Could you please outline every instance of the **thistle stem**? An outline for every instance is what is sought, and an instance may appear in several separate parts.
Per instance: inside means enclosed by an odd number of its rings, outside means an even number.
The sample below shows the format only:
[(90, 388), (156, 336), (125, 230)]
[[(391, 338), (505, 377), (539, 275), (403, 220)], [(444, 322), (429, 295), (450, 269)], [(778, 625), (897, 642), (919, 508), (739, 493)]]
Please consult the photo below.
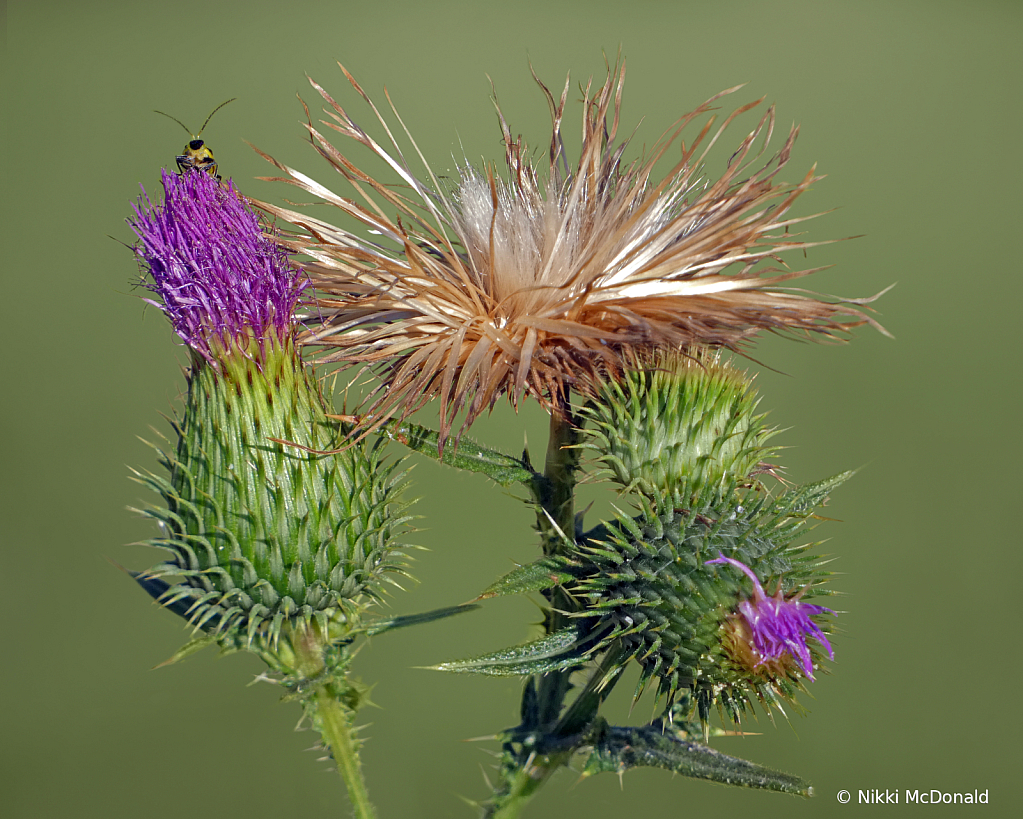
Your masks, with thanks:
[(306, 706), (321, 737), (330, 750), (339, 774), (345, 783), (356, 819), (375, 819), (376, 813), (370, 801), (361, 770), (357, 742), (354, 736), (352, 717), (356, 711), (346, 703), (346, 693), (350, 702), (352, 692), (344, 676), (345, 661), (327, 668), (325, 650), (331, 644), (331, 635), (315, 626), (300, 629), (289, 634), (289, 642), (294, 650), (294, 672), (298, 678), (313, 683), (309, 687), (309, 699)]
[(356, 819), (375, 819), (376, 813), (369, 800), (367, 789), (362, 775), (357, 746), (353, 733), (349, 710), (344, 705), (332, 686), (328, 684), (317, 691), (315, 700), (319, 718), (319, 727), (322, 737), (330, 748), (339, 774), (345, 782)]
[[(573, 739), (564, 750), (533, 757), (515, 773), (507, 790), (484, 808), (483, 819), (516, 819), (532, 797), (558, 769), (567, 764), (579, 746), (579, 739)], [(614, 669), (618, 668), (623, 655), (619, 647), (607, 655), (598, 663), (584, 689), (568, 708), (558, 723), (558, 728), (568, 731), (588, 726), (592, 721), (600, 702), (606, 697), (617, 678)]]
[[(544, 553), (548, 555), (558, 554), (575, 545), (575, 514), (574, 491), (579, 460), (578, 445), (582, 437), (576, 421), (554, 412), (551, 416), (550, 433), (545, 463), (545, 484), (538, 519)], [(556, 722), (568, 690), (571, 669), (544, 674), (537, 682), (543, 724)], [(579, 604), (557, 587), (550, 595), (551, 608), (548, 612), (545, 625), (548, 635), (560, 630), (569, 622), (566, 613), (577, 609)]]
[(540, 499), (542, 510), (538, 515), (540, 531), (544, 539), (543, 547), (545, 554), (555, 554), (566, 549), (565, 537), (574, 542), (575, 532), (575, 515), (574, 492), (576, 481), (575, 475), (579, 464), (579, 445), (582, 436), (574, 418), (565, 418), (556, 412), (551, 414), (550, 433), (545, 463), (544, 484)]
[(534, 794), (572, 754), (561, 753), (555, 756), (544, 757), (542, 764), (523, 768), (518, 771), (508, 792), (499, 799), (487, 805), (481, 819), (516, 819)]
[[(580, 430), (576, 419), (554, 412), (551, 416), (550, 431), (543, 480), (535, 484), (538, 504), (538, 527), (541, 534), (543, 551), (547, 555), (561, 554), (575, 545), (575, 513), (574, 492), (579, 459)], [(535, 756), (531, 754), (519, 763), (518, 770), (509, 776), (504, 789), (485, 806), (484, 819), (516, 819), (532, 796), (557, 770), (568, 762), (576, 749), (572, 745), (566, 750)], [(539, 710), (540, 731), (551, 731), (557, 724), (570, 684), (571, 668), (542, 675), (535, 680)], [(546, 615), (545, 628), (550, 635), (567, 625), (567, 614), (579, 606), (558, 588), (550, 593), (551, 608)]]

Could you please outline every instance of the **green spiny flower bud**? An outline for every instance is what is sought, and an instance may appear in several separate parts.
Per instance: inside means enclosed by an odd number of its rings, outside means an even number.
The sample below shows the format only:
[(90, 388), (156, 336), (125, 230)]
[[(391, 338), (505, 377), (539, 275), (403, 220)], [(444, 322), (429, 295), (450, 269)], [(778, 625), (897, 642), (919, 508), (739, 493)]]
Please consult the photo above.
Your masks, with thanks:
[(774, 451), (764, 445), (774, 433), (755, 412), (758, 400), (745, 376), (721, 360), (719, 353), (670, 351), (637, 356), (624, 371), (597, 378), (582, 387), (589, 403), (580, 411), (587, 422), (585, 448), (589, 449), (614, 482), (653, 499), (673, 498), (685, 504), (691, 499), (680, 495), (683, 486), (692, 497), (710, 487), (720, 495), (733, 481), (743, 482), (768, 468), (763, 461)]
[[(280, 668), (301, 665), (302, 632), (315, 623), (321, 645), (346, 633), (362, 608), (377, 596), (387, 573), (400, 572), (405, 558), (394, 543), (405, 523), (395, 464), (384, 465), (380, 446), (345, 445), (342, 431), (327, 419), (318, 387), (295, 351), (293, 312), (304, 285), (282, 251), (263, 235), (260, 222), (234, 191), (205, 174), (187, 173), (179, 177), (164, 173), (165, 203), (159, 208), (140, 202), (132, 225), (142, 241), (137, 253), (149, 270), (151, 288), (192, 355), (184, 411), (176, 423), (177, 450), (160, 454), (169, 476), (140, 475), (140, 480), (161, 494), (165, 506), (144, 512), (161, 524), (162, 536), (148, 542), (172, 555), (139, 578), (148, 591), (227, 647), (253, 647)], [(168, 577), (181, 578), (175, 586), (164, 581)]]
[(655, 505), (640, 496), (640, 514), (632, 518), (623, 513), (578, 538), (572, 549), (517, 568), (490, 586), (480, 598), (555, 589), (573, 607), (564, 627), (526, 644), (436, 666), (439, 670), (492, 675), (533, 674), (576, 667), (602, 653), (616, 670), (633, 660), (643, 668), (634, 697), (638, 698), (653, 681), (670, 704), (685, 694), (704, 722), (715, 704), (736, 721), (755, 699), (769, 709), (791, 700), (832, 649), (826, 635), (832, 610), (802, 600), (831, 593), (821, 586), (830, 575), (806, 545), (794, 542), (815, 510), (851, 472), (827, 480), (791, 489), (774, 498), (758, 487), (743, 489), (734, 482), (723, 495), (708, 486), (698, 495), (683, 485), (681, 490), (696, 499), (689, 506)]
[[(680, 692), (690, 690), (704, 720), (715, 702), (735, 721), (754, 699), (768, 707), (793, 699), (803, 679), (813, 679), (813, 669), (831, 649), (824, 635), (828, 624), (817, 621), (831, 610), (800, 601), (803, 596), (827, 593), (819, 586), (829, 575), (806, 547), (793, 542), (815, 507), (823, 502), (832, 488), (846, 479), (849, 474), (789, 491), (774, 499), (758, 491), (734, 492), (729, 503), (708, 494), (690, 508), (646, 508), (636, 519), (624, 516), (587, 534), (572, 565), (563, 566), (574, 578), (564, 584), (567, 592), (584, 603), (578, 615), (588, 621), (588, 632), (597, 642), (597, 651), (616, 643), (643, 668), (636, 697), (656, 678), (659, 691), (671, 700)], [(777, 586), (773, 598), (765, 594), (764, 585)]]

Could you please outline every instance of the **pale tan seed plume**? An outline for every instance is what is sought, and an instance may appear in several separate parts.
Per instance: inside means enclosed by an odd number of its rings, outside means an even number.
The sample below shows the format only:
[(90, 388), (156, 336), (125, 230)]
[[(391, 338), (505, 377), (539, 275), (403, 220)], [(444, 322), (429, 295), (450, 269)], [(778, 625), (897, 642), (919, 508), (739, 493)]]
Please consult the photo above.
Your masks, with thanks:
[[(533, 75), (548, 100), (554, 126), (546, 161), (531, 160), (523, 140), (514, 138), (498, 107), (505, 148), (506, 177), (492, 167), (461, 167), (458, 182), (444, 187), (434, 176), (393, 105), (391, 111), (424, 169), (426, 182), (414, 175), (388, 122), (351, 75), (341, 67), (352, 86), (370, 106), (393, 147), (379, 145), (319, 84), (309, 80), (327, 103), (325, 126), (368, 148), (390, 166), (404, 184), (388, 185), (363, 172), (310, 122), (311, 143), (350, 184), (358, 200), (340, 196), (300, 172), (262, 154), (288, 175), (285, 179), (364, 224), (369, 235), (354, 233), (292, 209), (261, 205), (300, 229), (281, 240), (288, 249), (312, 259), (304, 265), (316, 291), (315, 318), (300, 341), (321, 348), (317, 361), (359, 363), (373, 368), (382, 380), (368, 413), (374, 426), (396, 415), (404, 416), (439, 396), (442, 443), (462, 412), (462, 430), (504, 393), (515, 403), (528, 394), (553, 411), (564, 411), (572, 383), (595, 368), (618, 367), (626, 356), (640, 349), (708, 347), (739, 349), (760, 330), (833, 338), (855, 325), (873, 321), (858, 307), (868, 300), (829, 300), (782, 286), (814, 270), (789, 271), (778, 254), (815, 246), (788, 233), (790, 227), (809, 218), (789, 215), (796, 198), (819, 179), (812, 169), (794, 185), (775, 179), (788, 160), (799, 128), (793, 128), (778, 151), (764, 158), (776, 121), (771, 105), (739, 144), (719, 179), (703, 177), (706, 154), (736, 117), (758, 106), (762, 100), (740, 107), (716, 129), (711, 114), (689, 144), (681, 140), (682, 131), (737, 88), (728, 89), (678, 119), (639, 160), (624, 161), (628, 138), (617, 142), (625, 64), (609, 67), (605, 83), (584, 89), (580, 159), (571, 167), (561, 133), (570, 83), (557, 98)], [(681, 145), (681, 159), (662, 180), (651, 179), (654, 166), (675, 142)]]

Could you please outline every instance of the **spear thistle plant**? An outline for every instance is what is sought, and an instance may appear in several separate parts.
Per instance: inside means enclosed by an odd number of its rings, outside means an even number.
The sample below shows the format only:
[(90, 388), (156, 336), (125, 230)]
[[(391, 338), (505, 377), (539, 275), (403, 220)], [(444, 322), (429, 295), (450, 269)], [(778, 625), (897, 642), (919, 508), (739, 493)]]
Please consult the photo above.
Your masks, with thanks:
[[(825, 593), (827, 573), (796, 536), (846, 474), (815, 484), (773, 492), (764, 482), (777, 473), (750, 381), (713, 351), (742, 351), (764, 330), (793, 336), (843, 338), (854, 325), (873, 322), (859, 300), (824, 299), (788, 285), (813, 271), (784, 268), (781, 256), (815, 246), (791, 231), (807, 219), (793, 213), (795, 202), (818, 178), (812, 169), (794, 184), (780, 181), (799, 130), (793, 127), (777, 151), (767, 149), (776, 123), (771, 106), (741, 140), (717, 179), (707, 171), (711, 148), (735, 120), (760, 103), (744, 104), (715, 129), (712, 110), (731, 88), (683, 116), (640, 159), (628, 160), (629, 139), (618, 140), (625, 69), (622, 62), (600, 86), (583, 88), (580, 157), (572, 162), (563, 134), (570, 84), (557, 96), (537, 80), (553, 118), (546, 159), (535, 159), (498, 110), (506, 168), (461, 166), (456, 181), (442, 183), (426, 163), (416, 172), (404, 157), (423, 154), (395, 110), (393, 127), (347, 70), (341, 69), (387, 135), (380, 142), (316, 81), (328, 119), (307, 126), (311, 143), (355, 192), (338, 193), (265, 154), (289, 182), (361, 223), (369, 234), (338, 227), (305, 211), (261, 204), (298, 229), (276, 239), (283, 248), (304, 255), (317, 316), (298, 339), (320, 362), (367, 367), (380, 381), (372, 402), (356, 420), (362, 436), (381, 432), (452, 464), (467, 444), (476, 457), (481, 448), (461, 437), (475, 419), (505, 395), (513, 404), (535, 398), (551, 415), (551, 436), (542, 473), (524, 460), (520, 477), (536, 507), (542, 557), (492, 584), (481, 596), (540, 592), (547, 602), (543, 636), (519, 646), (437, 666), (440, 670), (526, 677), (519, 725), (505, 732), (499, 776), (482, 815), (515, 817), (543, 782), (578, 753), (588, 754), (587, 773), (654, 764), (699, 778), (808, 794), (804, 781), (719, 755), (689, 738), (694, 732), (708, 738), (713, 707), (735, 723), (758, 701), (769, 711), (794, 698), (820, 667), (832, 610), (802, 600)], [(651, 681), (665, 704), (660, 731), (608, 727), (599, 706), (630, 662), (642, 667), (638, 697)], [(632, 510), (587, 530), (574, 505), (574, 486), (586, 476), (611, 478)], [(383, 160), (400, 178), (399, 187), (377, 180), (327, 137), (328, 129)], [(439, 432), (410, 438), (405, 419), (432, 399), (439, 401)], [(675, 143), (682, 156), (661, 180), (653, 169)], [(457, 463), (493, 476), (500, 456)], [(569, 698), (573, 675), (584, 677), (579, 693)]]
[[(491, 795), (479, 804), (481, 816), (512, 819), (557, 771), (579, 758), (584, 776), (654, 765), (693, 778), (809, 796), (807, 781), (721, 753), (708, 744), (757, 712), (783, 712), (827, 668), (836, 611), (813, 600), (830, 595), (829, 573), (804, 536), (818, 509), (849, 473), (799, 487), (778, 481), (777, 451), (750, 377), (728, 361), (764, 331), (809, 338), (844, 338), (853, 326), (873, 322), (861, 300), (824, 299), (789, 284), (814, 270), (788, 270), (784, 256), (816, 246), (791, 231), (810, 217), (795, 215), (796, 201), (818, 178), (812, 169), (794, 184), (781, 181), (799, 129), (773, 151), (774, 108), (762, 112), (716, 178), (710, 171), (711, 147), (758, 102), (741, 106), (715, 128), (715, 106), (732, 88), (684, 115), (638, 160), (619, 134), (625, 63), (583, 89), (581, 145), (573, 162), (563, 134), (570, 84), (557, 96), (537, 81), (553, 118), (546, 157), (537, 159), (497, 112), (505, 147), (504, 168), (461, 166), (456, 180), (442, 182), (425, 162), (415, 171), (404, 156), (423, 156), (403, 122), (394, 127), (347, 71), (342, 70), (387, 137), (380, 142), (319, 84), (328, 119), (308, 126), (311, 144), (352, 189), (336, 192), (264, 153), (289, 182), (361, 224), (350, 230), (303, 211), (259, 202), (258, 208), (294, 226), (283, 234), (258, 221), (238, 193), (199, 173), (165, 176), (164, 206), (139, 205), (134, 223), (160, 304), (190, 349), (189, 389), (175, 453), (162, 456), (171, 477), (140, 476), (163, 497), (164, 506), (150, 511), (165, 535), (151, 542), (172, 556), (137, 579), (202, 633), (197, 643), (258, 652), (304, 703), (338, 762), (359, 817), (372, 816), (349, 730), (360, 692), (348, 676), (352, 644), (360, 635), (429, 620), (471, 607), (375, 622), (365, 618), (387, 576), (403, 570), (400, 467), (381, 461), (386, 441), (524, 491), (537, 514), (538, 558), (483, 587), (480, 600), (514, 593), (543, 598), (543, 633), (517, 646), (436, 665), (440, 671), (523, 678), (518, 724), (500, 732), (501, 755)], [(486, 448), (464, 433), (502, 398), (537, 401), (550, 415), (550, 437), (543, 466)], [(308, 363), (368, 369), (378, 385), (356, 414), (333, 415), (308, 373)], [(601, 715), (602, 705), (630, 665), (640, 668), (634, 700), (650, 691), (664, 711), (646, 726), (614, 726)], [(588, 524), (575, 507), (576, 485), (603, 481), (619, 493), (614, 516)], [(387, 163), (399, 184), (377, 180), (327, 137), (328, 129)], [(438, 408), (437, 430), (413, 424), (408, 417), (433, 400)], [(679, 144), (680, 160), (660, 179), (653, 170)]]

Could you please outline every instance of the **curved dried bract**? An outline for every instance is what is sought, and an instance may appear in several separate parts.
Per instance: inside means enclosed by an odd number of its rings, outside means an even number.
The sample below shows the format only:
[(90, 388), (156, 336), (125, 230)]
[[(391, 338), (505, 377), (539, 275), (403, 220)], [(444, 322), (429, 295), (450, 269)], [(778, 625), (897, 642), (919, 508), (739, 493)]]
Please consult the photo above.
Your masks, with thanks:
[[(794, 201), (817, 180), (813, 168), (795, 185), (777, 181), (799, 130), (793, 127), (776, 154), (766, 154), (776, 118), (770, 106), (739, 144), (719, 179), (702, 176), (706, 154), (736, 117), (758, 106), (761, 100), (738, 108), (716, 129), (711, 115), (688, 144), (680, 134), (735, 88), (724, 91), (678, 119), (639, 160), (623, 161), (629, 138), (617, 142), (625, 64), (610, 69), (603, 85), (585, 87), (580, 158), (570, 165), (562, 134), (569, 82), (558, 99), (538, 80), (551, 109), (553, 128), (546, 160), (531, 159), (522, 138), (514, 138), (498, 107), (505, 148), (506, 177), (493, 168), (461, 167), (458, 182), (444, 187), (432, 173), (393, 105), (391, 110), (425, 170), (426, 181), (415, 177), (387, 121), (347, 70), (346, 75), (381, 123), (392, 147), (381, 146), (319, 84), (312, 83), (327, 103), (328, 127), (370, 149), (393, 169), (405, 184), (398, 190), (363, 172), (310, 123), (311, 143), (353, 187), (360, 201), (340, 196), (298, 171), (266, 157), (288, 175), (287, 180), (361, 222), (374, 235), (371, 239), (288, 208), (262, 206), (301, 229), (281, 240), (288, 249), (311, 257), (305, 268), (316, 289), (315, 317), (300, 341), (321, 347), (320, 362), (362, 362), (383, 379), (369, 411), (375, 425), (396, 414), (405, 415), (439, 396), (443, 443), (459, 413), (464, 413), (462, 429), (506, 392), (514, 403), (528, 393), (554, 412), (564, 409), (571, 384), (595, 367), (619, 366), (625, 354), (640, 349), (706, 346), (739, 349), (759, 330), (834, 338), (851, 326), (872, 321), (857, 308), (865, 300), (827, 300), (782, 286), (812, 270), (789, 271), (778, 254), (814, 246), (791, 235), (788, 228), (808, 218), (790, 215)], [(681, 159), (661, 180), (652, 179), (654, 167), (674, 143), (681, 143)]]

